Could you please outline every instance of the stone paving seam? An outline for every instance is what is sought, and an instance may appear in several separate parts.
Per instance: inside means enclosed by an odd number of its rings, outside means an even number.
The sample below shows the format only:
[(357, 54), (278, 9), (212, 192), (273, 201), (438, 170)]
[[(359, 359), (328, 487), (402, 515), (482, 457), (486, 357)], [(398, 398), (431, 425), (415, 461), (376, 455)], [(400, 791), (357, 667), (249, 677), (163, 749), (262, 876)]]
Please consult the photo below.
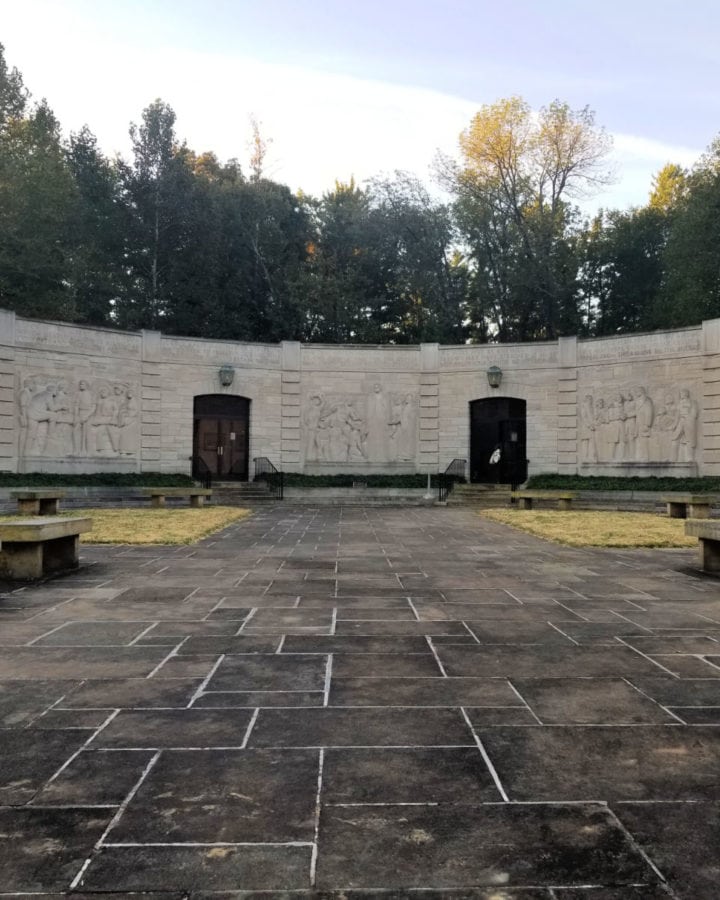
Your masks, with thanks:
[(497, 772), (482, 742), (476, 732), (469, 718), (465, 708), (461, 706), (460, 710), (463, 716), (467, 726), (470, 730), (476, 745), (490, 773), (501, 796), (506, 803), (509, 802), (509, 798), (504, 788)]
[(320, 818), (323, 804), (322, 799), (322, 794), (324, 763), (325, 748), (320, 748), (319, 752), (318, 767), (317, 789), (315, 802), (314, 823), (314, 838), (312, 848), (310, 866), (310, 882), (311, 888), (315, 888), (319, 847)]
[(162, 667), (165, 663), (177, 655), (183, 644), (188, 640), (189, 636), (184, 638), (176, 645), (173, 648), (152, 670), (149, 674), (145, 676), (148, 679), (152, 678)]
[(68, 888), (72, 890), (82, 884), (82, 877), (90, 865), (95, 852), (96, 852), (103, 846), (104, 840), (119, 821), (123, 814), (154, 766), (161, 755), (161, 751), (159, 749), (146, 765), (138, 780), (128, 793), (124, 800), (120, 805), (103, 832), (98, 839), (93, 849), (93, 853), (88, 857)]

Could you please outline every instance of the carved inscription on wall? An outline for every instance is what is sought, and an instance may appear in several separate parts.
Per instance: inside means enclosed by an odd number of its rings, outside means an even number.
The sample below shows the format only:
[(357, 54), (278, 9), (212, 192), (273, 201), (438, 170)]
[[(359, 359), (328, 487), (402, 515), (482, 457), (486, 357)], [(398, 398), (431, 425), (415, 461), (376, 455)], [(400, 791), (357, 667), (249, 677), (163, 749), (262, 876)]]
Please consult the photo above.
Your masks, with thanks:
[(20, 458), (41, 457), (61, 459), (69, 457), (128, 457), (137, 455), (139, 441), (139, 412), (137, 385), (100, 379), (73, 381), (64, 377), (53, 378), (46, 375), (30, 375), (22, 378), (17, 400), (20, 428), (19, 454)]
[(643, 386), (634, 386), (608, 393), (585, 393), (579, 403), (579, 432), (581, 461), (589, 463), (604, 462), (696, 462), (699, 407), (687, 388), (658, 389), (651, 395)]
[(406, 462), (415, 460), (417, 428), (417, 402), (414, 393), (399, 391), (385, 391), (379, 382), (373, 385), (369, 395), (312, 393), (307, 399), (304, 406), (303, 421), (306, 462), (365, 462), (369, 463)]

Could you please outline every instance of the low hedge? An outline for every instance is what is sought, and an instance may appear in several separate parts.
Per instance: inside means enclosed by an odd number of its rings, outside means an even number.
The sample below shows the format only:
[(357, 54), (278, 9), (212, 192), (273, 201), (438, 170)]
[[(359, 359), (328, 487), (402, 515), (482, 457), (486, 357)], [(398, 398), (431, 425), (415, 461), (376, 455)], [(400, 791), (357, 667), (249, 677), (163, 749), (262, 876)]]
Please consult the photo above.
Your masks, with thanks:
[[(286, 487), (351, 487), (356, 483), (361, 483), (370, 487), (393, 488), (425, 488), (427, 484), (427, 474), (371, 474), (365, 475), (355, 474), (309, 475), (298, 473), (284, 473), (284, 483)], [(437, 487), (437, 476), (431, 475), (431, 484)]]
[(530, 489), (606, 491), (650, 491), (654, 492), (675, 491), (694, 493), (720, 493), (720, 477), (702, 477), (680, 478), (651, 476), (645, 477), (624, 477), (563, 475), (547, 473), (533, 476), (529, 478), (527, 485)]
[(82, 474), (38, 473), (20, 473), (0, 472), (0, 487), (34, 487), (55, 486), (72, 487), (134, 487), (153, 486), (162, 487), (181, 487), (193, 485), (194, 481), (190, 476), (179, 474), (157, 473), (148, 472), (140, 473), (119, 473), (101, 472)]

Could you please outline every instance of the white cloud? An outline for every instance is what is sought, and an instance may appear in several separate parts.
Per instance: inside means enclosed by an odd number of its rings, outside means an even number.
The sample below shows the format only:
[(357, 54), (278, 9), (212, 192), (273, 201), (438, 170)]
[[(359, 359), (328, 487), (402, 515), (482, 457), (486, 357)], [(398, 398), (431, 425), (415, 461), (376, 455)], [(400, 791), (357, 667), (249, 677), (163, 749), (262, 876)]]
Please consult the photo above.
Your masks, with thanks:
[[(383, 172), (404, 168), (426, 179), (437, 149), (454, 154), (458, 136), (482, 103), (491, 102), (504, 92), (494, 83), (492, 96), (478, 98), (477, 103), (431, 90), (330, 73), (297, 66), (270, 64), (251, 58), (185, 50), (163, 45), (162, 34), (144, 35), (141, 43), (123, 42), (90, 18), (68, 21), (60, 3), (43, 6), (43, 29), (28, 28), (28, 14), (17, 11), (6, 19), (3, 36), (9, 61), (18, 65), (36, 96), (46, 95), (67, 132), (89, 124), (106, 153), (129, 152), (128, 126), (152, 100), (161, 96), (177, 112), (177, 131), (195, 151), (214, 150), (223, 160), (234, 156), (247, 161), (251, 113), (260, 121), (264, 137), (273, 139), (267, 161), (268, 175), (314, 195), (332, 188), (335, 179), (347, 180), (351, 175), (360, 181)], [(645, 203), (652, 175), (668, 160), (690, 166), (700, 152), (692, 148), (669, 146), (640, 136), (616, 135), (613, 157), (619, 176), (618, 183), (582, 206), (587, 209)], [(4, 13), (18, 8), (8, 3)]]

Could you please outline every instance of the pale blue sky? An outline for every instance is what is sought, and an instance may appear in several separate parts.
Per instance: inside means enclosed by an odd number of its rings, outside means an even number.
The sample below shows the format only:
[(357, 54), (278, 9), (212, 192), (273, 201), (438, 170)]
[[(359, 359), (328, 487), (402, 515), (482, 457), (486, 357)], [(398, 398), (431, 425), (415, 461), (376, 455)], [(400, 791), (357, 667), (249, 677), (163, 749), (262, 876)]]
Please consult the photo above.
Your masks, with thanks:
[(706, 0), (681, 3), (664, 0), (605, 0), (601, 3), (565, 0), (485, 2), (481, 0), (414, 0), (234, 0), (0, 0), (0, 36), (9, 62), (19, 67), (35, 96), (46, 96), (67, 131), (88, 123), (108, 153), (128, 151), (127, 127), (159, 95), (178, 113), (177, 131), (195, 149), (248, 159), (249, 117), (253, 113), (272, 142), (268, 161), (269, 175), (315, 194), (331, 188), (335, 178), (363, 178), (405, 167), (427, 180), (435, 149), (454, 153), (458, 135), (481, 105), (518, 93), (536, 107), (558, 98), (577, 108), (588, 104), (614, 138), (618, 182), (590, 205), (624, 206), (645, 201), (652, 173), (669, 161), (690, 165), (720, 131), (720, 4)]

